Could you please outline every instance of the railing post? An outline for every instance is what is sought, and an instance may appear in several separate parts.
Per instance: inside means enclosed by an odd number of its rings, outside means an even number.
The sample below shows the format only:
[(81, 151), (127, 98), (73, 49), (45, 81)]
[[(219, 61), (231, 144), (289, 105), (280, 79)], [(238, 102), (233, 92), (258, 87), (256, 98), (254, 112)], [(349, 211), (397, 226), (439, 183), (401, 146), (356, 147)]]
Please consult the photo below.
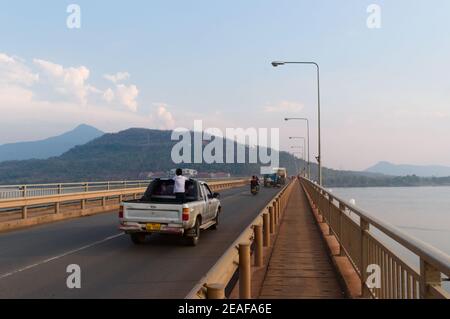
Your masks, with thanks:
[(87, 200), (83, 199), (81, 201), (81, 210), (84, 210), (86, 207), (86, 201)]
[(327, 217), (328, 231), (328, 235), (331, 236), (332, 234), (332, 230), (331, 223), (332, 225), (331, 216), (332, 212), (331, 211), (333, 203), (333, 197), (330, 195), (328, 195), (328, 208)]
[(366, 286), (367, 275), (368, 257), (368, 238), (366, 234), (369, 230), (369, 223), (361, 217), (360, 219), (361, 243), (360, 262), (360, 266), (359, 264), (361, 279), (361, 291), (362, 297), (369, 297), (369, 292)]
[(27, 214), (27, 206), (23, 206), (22, 209), (22, 219), (27, 219), (28, 215)]
[(62, 184), (58, 184), (58, 194), (61, 194), (62, 192)]
[(280, 215), (280, 199), (279, 196), (276, 200), (276, 212), (277, 210), (276, 217), (276, 225), (279, 225)]
[(110, 181), (108, 181), (107, 184), (107, 190), (110, 190)]
[(210, 284), (206, 285), (206, 293), (207, 299), (225, 299), (225, 289), (224, 285), (220, 284)]
[(341, 243), (343, 236), (343, 216), (345, 213), (345, 205), (344, 205), (341, 203), (339, 203), (339, 226), (338, 230), (339, 236), (338, 240), (339, 242), (339, 251), (340, 249), (339, 255), (341, 256), (345, 256), (345, 251)]
[(255, 243), (255, 267), (261, 267), (263, 264), (263, 234), (262, 225), (257, 225), (254, 227)]
[(284, 193), (281, 193), (280, 198), (280, 216), (281, 214), (284, 209)]
[(55, 204), (55, 214), (61, 213), (60, 212), (60, 204), (61, 203), (57, 202)]
[(270, 206), (269, 209), (270, 228), (270, 234), (273, 234), (274, 232), (274, 210), (273, 206)]
[(85, 183), (85, 192), (88, 192), (89, 190), (89, 184), (87, 183)]
[(102, 206), (105, 207), (106, 205), (106, 198), (104, 195), (102, 198)]
[(278, 202), (276, 199), (273, 203), (273, 208), (274, 206), (273, 210), (274, 212), (273, 211), (274, 221), (274, 226), (275, 228), (278, 224)]
[(27, 187), (25, 184), (23, 187), (23, 197), (26, 197), (27, 195)]
[(420, 287), (420, 299), (430, 299), (435, 297), (430, 293), (429, 286), (436, 286), (441, 287), (441, 280), (442, 280), (440, 271), (431, 265), (421, 258), (420, 261), (420, 279), (419, 283)]
[(240, 243), (239, 246), (239, 299), (251, 299), (251, 266), (250, 245), (247, 243)]
[(281, 222), (281, 216), (283, 209), (283, 200), (280, 195), (279, 202), (279, 206), (278, 221), (280, 225)]
[(265, 212), (264, 214), (263, 212), (263, 235), (264, 233), (263, 243), (264, 247), (269, 247), (270, 245), (270, 228), (269, 213)]
[(277, 198), (277, 226), (280, 222), (281, 212), (281, 208), (282, 204), (281, 196)]

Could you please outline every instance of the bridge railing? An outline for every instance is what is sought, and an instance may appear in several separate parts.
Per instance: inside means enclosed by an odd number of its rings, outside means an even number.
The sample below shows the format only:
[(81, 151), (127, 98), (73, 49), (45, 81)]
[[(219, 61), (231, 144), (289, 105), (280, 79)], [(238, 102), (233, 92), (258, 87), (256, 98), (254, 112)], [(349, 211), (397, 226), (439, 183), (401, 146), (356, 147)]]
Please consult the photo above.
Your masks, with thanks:
[(245, 229), (208, 272), (194, 287), (185, 298), (188, 299), (221, 299), (225, 298), (225, 290), (230, 283), (236, 271), (239, 269), (239, 299), (251, 299), (251, 248), (253, 245), (254, 263), (255, 268), (263, 266), (263, 257), (264, 247), (270, 247), (270, 235), (275, 233), (287, 204), (294, 183), (292, 182), (282, 188), (280, 191), (258, 215)]
[(5, 199), (25, 197), (31, 197), (63, 194), (89, 192), (96, 191), (104, 191), (108, 190), (144, 187), (149, 184), (151, 180), (128, 180), (126, 181), (112, 181), (90, 182), (59, 183), (39, 184), (6, 185), (0, 185), (0, 199)]
[[(361, 209), (336, 196), (324, 188), (302, 177), (301, 182), (314, 207), (328, 225), (330, 230), (339, 243), (341, 255), (346, 255), (351, 262), (361, 281), (361, 291), (363, 297), (395, 299), (443, 298), (450, 299), (450, 294), (442, 288), (442, 281), (450, 278), (450, 256), (428, 244), (421, 241), (405, 233), (396, 227), (373, 216)], [(375, 233), (380, 233), (415, 255), (420, 260), (419, 269), (401, 258), (391, 249), (387, 247), (386, 240), (382, 240)], [(374, 270), (373, 265), (377, 266), (381, 276), (377, 286), (369, 277)]]
[[(43, 196), (76, 193), (99, 191), (104, 191), (122, 189), (137, 188), (146, 187), (151, 182), (151, 178), (147, 180), (136, 180), (114, 181), (79, 182), (61, 183), (35, 184), (7, 185), (0, 185), (0, 200), (5, 199)], [(215, 181), (219, 181), (236, 180), (236, 178), (206, 178), (201, 180), (214, 182)]]
[[(88, 215), (111, 210), (118, 208), (120, 203), (126, 199), (136, 199), (144, 193), (148, 185), (147, 181), (138, 181), (128, 184), (128, 181), (125, 187), (119, 189), (117, 183), (108, 189), (104, 190), (88, 190), (84, 189), (80, 192), (70, 192), (39, 196), (32, 196), (13, 198), (0, 199), (0, 231), (18, 228), (72, 217)], [(238, 187), (248, 184), (249, 179), (241, 179), (233, 180), (212, 181), (208, 183), (213, 191), (218, 191), (234, 187)]]

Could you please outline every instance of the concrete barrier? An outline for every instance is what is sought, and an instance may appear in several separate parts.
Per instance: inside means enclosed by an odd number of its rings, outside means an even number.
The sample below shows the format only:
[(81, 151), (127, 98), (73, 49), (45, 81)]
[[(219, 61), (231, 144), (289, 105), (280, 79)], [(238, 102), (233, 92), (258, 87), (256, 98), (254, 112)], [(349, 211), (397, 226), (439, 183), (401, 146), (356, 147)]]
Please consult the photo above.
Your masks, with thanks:
[[(145, 192), (146, 187), (132, 188), (97, 191), (39, 196), (12, 198), (4, 199), (0, 200), (0, 232), (7, 231), (52, 222), (107, 212), (119, 209), (120, 203), (125, 199), (135, 199), (140, 197)], [(209, 183), (211, 190), (215, 192), (241, 186), (248, 184), (248, 179), (217, 181)], [(97, 202), (101, 205), (89, 205)]]

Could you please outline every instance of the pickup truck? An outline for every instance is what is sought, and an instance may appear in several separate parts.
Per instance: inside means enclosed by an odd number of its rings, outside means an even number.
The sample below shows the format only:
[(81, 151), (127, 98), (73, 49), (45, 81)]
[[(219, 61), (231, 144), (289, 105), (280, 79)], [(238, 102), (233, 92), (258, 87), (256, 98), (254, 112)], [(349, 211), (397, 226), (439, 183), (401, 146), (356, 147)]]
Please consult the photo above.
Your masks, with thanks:
[(188, 244), (193, 246), (197, 245), (200, 235), (200, 231), (209, 228), (216, 229), (219, 222), (219, 215), (221, 211), (221, 205), (218, 193), (213, 193), (207, 183), (191, 179), (187, 180), (185, 185), (186, 193), (186, 198), (183, 203), (178, 200), (173, 193), (174, 181), (171, 179), (155, 179), (148, 187), (144, 195), (141, 199), (125, 201), (121, 203), (119, 213), (120, 229), (129, 234), (133, 243), (137, 244), (141, 244), (145, 242), (147, 236), (153, 233), (161, 233), (172, 234), (183, 236)]

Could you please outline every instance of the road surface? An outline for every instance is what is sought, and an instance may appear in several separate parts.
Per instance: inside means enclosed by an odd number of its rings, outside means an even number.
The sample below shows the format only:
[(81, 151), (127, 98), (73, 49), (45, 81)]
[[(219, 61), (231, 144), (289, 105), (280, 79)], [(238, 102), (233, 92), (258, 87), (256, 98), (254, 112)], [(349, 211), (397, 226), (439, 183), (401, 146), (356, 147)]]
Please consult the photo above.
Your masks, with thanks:
[[(218, 230), (207, 230), (202, 232), (199, 245), (195, 247), (184, 246), (179, 237), (159, 235), (152, 235), (145, 245), (137, 246), (133, 244), (128, 236), (121, 233), (117, 228), (118, 224), (117, 213), (109, 213), (54, 223), (8, 233), (0, 234), (0, 298), (183, 298), (212, 266), (250, 222), (280, 189), (262, 189), (257, 196), (250, 195), (249, 186), (220, 192), (223, 210)], [(69, 275), (66, 271), (67, 265), (76, 264), (81, 267), (81, 289), (68, 289), (66, 282)]]

